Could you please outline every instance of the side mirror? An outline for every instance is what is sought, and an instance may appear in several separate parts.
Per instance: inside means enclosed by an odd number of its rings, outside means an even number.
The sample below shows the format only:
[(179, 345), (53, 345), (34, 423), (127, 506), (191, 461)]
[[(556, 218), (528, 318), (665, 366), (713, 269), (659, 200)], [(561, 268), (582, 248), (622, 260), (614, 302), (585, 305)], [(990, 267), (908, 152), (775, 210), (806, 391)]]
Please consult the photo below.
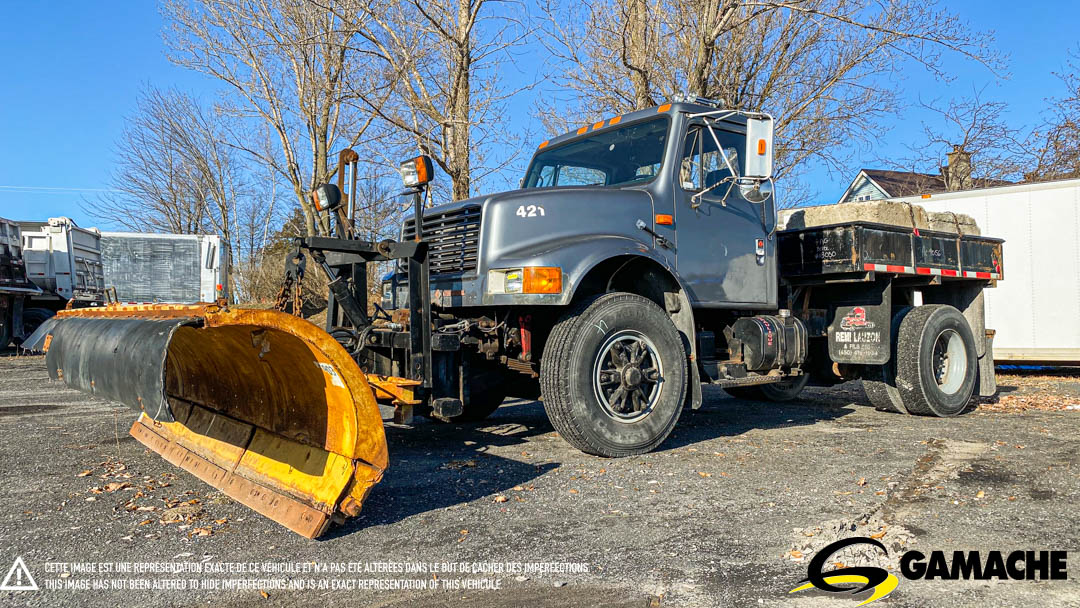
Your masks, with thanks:
[(750, 185), (742, 184), (739, 185), (740, 194), (743, 198), (752, 203), (762, 203), (767, 201), (773, 196), (773, 188), (771, 180), (756, 181)]
[(766, 180), (772, 178), (773, 166), (773, 120), (769, 117), (761, 118), (747, 118), (743, 177), (758, 180)]

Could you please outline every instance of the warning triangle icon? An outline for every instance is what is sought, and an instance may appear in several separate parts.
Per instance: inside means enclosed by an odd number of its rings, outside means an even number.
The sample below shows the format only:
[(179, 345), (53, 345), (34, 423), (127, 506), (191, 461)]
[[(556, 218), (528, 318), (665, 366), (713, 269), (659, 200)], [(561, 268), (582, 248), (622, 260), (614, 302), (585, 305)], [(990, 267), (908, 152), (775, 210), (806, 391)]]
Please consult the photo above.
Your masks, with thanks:
[(0, 591), (36, 591), (39, 589), (23, 559), (20, 555), (12, 565), (2, 583), (0, 583)]

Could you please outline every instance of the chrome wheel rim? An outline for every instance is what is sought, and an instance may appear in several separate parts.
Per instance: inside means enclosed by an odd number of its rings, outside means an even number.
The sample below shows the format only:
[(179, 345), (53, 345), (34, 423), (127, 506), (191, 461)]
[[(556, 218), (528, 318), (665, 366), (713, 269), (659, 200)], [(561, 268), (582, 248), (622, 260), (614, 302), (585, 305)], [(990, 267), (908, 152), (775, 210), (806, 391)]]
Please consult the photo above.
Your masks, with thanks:
[(625, 423), (637, 422), (650, 414), (660, 397), (663, 381), (663, 367), (655, 346), (650, 339), (635, 330), (622, 330), (609, 337), (600, 348), (593, 367), (593, 377), (594, 393), (604, 412), (614, 420)]
[(939, 334), (935, 340), (931, 360), (934, 377), (939, 389), (946, 394), (956, 394), (964, 383), (968, 364), (967, 355), (963, 339), (957, 331), (950, 329), (946, 329)]

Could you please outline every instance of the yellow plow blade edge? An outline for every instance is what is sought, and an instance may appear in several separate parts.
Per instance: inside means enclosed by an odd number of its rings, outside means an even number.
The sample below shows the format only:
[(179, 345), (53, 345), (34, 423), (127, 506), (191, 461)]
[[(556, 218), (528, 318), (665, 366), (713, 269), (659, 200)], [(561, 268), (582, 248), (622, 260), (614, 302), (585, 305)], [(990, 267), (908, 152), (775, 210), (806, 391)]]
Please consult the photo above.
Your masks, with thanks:
[(217, 305), (113, 306), (62, 312), (38, 333), (51, 376), (81, 390), (125, 403), (142, 413), (129, 432), (142, 444), (236, 500), (304, 536), (314, 538), (324, 533), (331, 522), (357, 514), (367, 493), (380, 480), (387, 465), (387, 448), (381, 415), (369, 381), (347, 353), (331, 336), (307, 321), (273, 310), (231, 309)]

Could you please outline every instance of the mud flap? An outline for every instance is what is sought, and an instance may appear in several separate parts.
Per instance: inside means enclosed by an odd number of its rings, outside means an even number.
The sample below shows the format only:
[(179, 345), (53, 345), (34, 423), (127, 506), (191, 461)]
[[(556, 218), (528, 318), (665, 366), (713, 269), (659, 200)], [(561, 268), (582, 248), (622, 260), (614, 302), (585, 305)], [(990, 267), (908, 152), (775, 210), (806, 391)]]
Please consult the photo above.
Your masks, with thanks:
[(213, 305), (193, 306), (145, 306), (66, 311), (42, 327), (33, 346), (45, 352), (50, 376), (82, 391), (125, 404), (141, 413), (130, 434), (149, 448), (250, 508), (311, 539), (324, 533), (331, 521), (357, 514), (370, 488), (381, 479), (388, 460), (381, 415), (366, 377), (340, 345), (318, 327), (297, 317), (271, 310), (230, 309)]

